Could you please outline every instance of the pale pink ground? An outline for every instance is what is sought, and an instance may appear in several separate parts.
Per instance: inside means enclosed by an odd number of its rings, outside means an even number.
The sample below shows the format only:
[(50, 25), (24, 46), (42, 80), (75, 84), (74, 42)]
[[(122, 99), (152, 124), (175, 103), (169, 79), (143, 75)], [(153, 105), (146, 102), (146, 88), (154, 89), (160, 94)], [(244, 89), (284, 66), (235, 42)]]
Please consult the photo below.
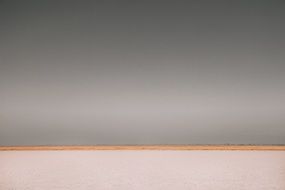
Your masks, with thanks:
[(2, 151), (0, 154), (0, 190), (110, 190), (108, 189), (117, 190), (285, 190), (285, 151), (186, 151)]

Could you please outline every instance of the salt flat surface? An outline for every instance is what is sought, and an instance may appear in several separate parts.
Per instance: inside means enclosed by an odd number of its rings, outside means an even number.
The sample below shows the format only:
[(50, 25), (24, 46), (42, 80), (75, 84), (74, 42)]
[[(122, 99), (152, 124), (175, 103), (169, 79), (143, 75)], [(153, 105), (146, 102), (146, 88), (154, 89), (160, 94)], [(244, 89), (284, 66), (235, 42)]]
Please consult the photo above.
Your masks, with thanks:
[(230, 190), (285, 190), (285, 151), (2, 151), (0, 154), (0, 190), (62, 190), (66, 189), (71, 190), (105, 190), (112, 189), (127, 190), (131, 189), (142, 190), (171, 190), (175, 189), (180, 190)]

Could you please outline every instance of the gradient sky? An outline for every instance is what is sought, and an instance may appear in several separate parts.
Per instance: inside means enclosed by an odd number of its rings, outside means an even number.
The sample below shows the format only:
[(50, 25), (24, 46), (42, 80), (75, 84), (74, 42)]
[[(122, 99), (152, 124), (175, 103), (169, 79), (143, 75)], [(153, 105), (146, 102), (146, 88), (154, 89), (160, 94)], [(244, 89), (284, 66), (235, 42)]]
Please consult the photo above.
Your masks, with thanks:
[(86, 1), (82, 0), (74, 1), (29, 1), (6, 1), (0, 0), (0, 145), (70, 145), (127, 144), (285, 144), (285, 2), (276, 0), (216, 1), (209, 0), (185, 1), (123, 1)]

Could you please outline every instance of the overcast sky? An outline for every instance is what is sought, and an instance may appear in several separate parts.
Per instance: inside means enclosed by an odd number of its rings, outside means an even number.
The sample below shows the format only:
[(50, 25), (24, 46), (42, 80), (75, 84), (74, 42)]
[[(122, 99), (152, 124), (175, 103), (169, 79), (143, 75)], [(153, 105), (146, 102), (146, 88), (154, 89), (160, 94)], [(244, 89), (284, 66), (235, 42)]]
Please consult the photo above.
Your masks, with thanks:
[(15, 1), (0, 1), (0, 145), (79, 145), (118, 144), (285, 144), (285, 2), (276, 0), (216, 1), (209, 0), (185, 1), (123, 1), (83, 1), (44, 1)]

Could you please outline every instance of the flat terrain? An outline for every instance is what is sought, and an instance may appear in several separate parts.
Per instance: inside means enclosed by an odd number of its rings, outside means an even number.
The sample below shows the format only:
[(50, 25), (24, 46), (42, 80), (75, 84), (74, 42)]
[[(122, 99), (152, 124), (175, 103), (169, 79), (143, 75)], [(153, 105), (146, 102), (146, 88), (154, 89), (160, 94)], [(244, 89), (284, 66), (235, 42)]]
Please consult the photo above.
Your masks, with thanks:
[(0, 151), (0, 190), (61, 190), (65, 189), (74, 190), (92, 190), (96, 189), (105, 190), (113, 189), (120, 190), (130, 190), (134, 189), (139, 190), (159, 190), (157, 189), (170, 190), (176, 189), (183, 190), (187, 190), (191, 189), (200, 190), (269, 190), (285, 190), (285, 151), (206, 151), (195, 150), (191, 151), (175, 151), (167, 150), (163, 151), (153, 150), (138, 151), (136, 150), (114, 151), (109, 150), (85, 151), (74, 150), (72, 151)]

